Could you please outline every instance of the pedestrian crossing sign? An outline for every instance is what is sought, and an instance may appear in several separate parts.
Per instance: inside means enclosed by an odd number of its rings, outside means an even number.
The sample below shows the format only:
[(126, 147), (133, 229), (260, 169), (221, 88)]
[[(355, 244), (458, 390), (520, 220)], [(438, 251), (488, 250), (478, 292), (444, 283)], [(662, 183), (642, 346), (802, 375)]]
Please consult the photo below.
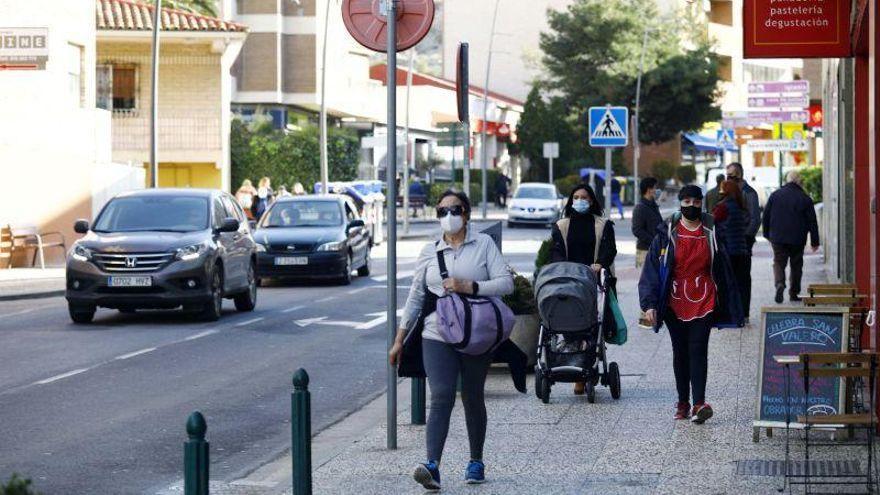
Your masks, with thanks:
[(590, 107), (589, 112), (589, 127), (590, 131), (589, 144), (594, 147), (625, 147), (628, 141), (628, 107), (619, 107), (603, 106), (601, 107)]

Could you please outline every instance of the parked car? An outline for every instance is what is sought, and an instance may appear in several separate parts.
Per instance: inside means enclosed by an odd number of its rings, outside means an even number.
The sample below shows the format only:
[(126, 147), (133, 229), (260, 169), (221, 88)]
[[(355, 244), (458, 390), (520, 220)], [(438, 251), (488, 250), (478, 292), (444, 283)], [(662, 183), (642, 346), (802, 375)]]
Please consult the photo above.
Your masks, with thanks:
[(514, 227), (518, 224), (537, 224), (550, 225), (560, 218), (562, 207), (562, 198), (555, 185), (543, 183), (521, 183), (508, 206), (508, 227)]
[(351, 284), (353, 270), (357, 270), (358, 276), (368, 276), (370, 272), (370, 251), (372, 244), (370, 233), (351, 198), (345, 195), (332, 195), (301, 196), (278, 199), (262, 217), (254, 234), (254, 238), (263, 248), (258, 255), (257, 273), (260, 279), (271, 279), (335, 278), (342, 284)]
[(98, 306), (130, 312), (143, 308), (196, 310), (204, 320), (214, 321), (220, 318), (223, 298), (232, 298), (238, 311), (253, 311), (257, 300), (256, 263), (257, 246), (252, 237), (245, 214), (231, 195), (221, 191), (192, 189), (150, 189), (121, 194), (110, 200), (103, 208), (92, 226), (85, 220), (78, 220), (73, 229), (85, 236), (74, 244), (67, 257), (66, 294), (71, 319), (78, 324), (91, 322)]

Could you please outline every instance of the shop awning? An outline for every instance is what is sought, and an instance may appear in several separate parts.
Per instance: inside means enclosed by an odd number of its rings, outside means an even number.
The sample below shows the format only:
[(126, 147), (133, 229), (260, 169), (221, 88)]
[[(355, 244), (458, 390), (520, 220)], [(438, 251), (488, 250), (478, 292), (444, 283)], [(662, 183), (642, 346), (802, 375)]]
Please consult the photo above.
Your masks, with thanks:
[[(681, 138), (687, 142), (682, 144), (694, 146), (697, 150), (714, 152), (718, 151), (719, 145), (713, 137), (706, 136), (696, 133), (684, 133)], [(727, 151), (738, 152), (738, 147), (733, 143), (728, 142), (725, 149)]]

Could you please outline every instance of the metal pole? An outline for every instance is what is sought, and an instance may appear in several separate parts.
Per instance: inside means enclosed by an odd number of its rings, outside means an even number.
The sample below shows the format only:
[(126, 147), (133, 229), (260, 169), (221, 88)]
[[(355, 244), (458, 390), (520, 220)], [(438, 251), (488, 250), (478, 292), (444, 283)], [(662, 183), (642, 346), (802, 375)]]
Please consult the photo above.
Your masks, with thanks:
[(481, 213), (484, 220), (487, 218), (487, 179), (488, 161), (487, 138), (488, 96), (492, 55), (493, 45), (499, 4), (501, 0), (496, 0), (493, 15), (489, 43), (483, 97), (483, 122), (481, 130), (481, 153), (482, 157), (481, 162), (481, 186), (482, 202)]
[(612, 162), (612, 150), (610, 147), (605, 149), (605, 183), (604, 187), (605, 203), (605, 213), (610, 219), (611, 215), (611, 184)]
[(554, 170), (552, 153), (549, 159), (549, 183), (552, 185), (554, 182)]
[(291, 395), (291, 431), (292, 483), (293, 495), (312, 495), (312, 458), (311, 435), (311, 410), (310, 393), (308, 389), (309, 377), (305, 369), (301, 368), (294, 373), (292, 381), (294, 389)]
[(158, 87), (159, 65), (159, 35), (161, 28), (161, 0), (155, 0), (153, 16), (152, 61), (151, 72), (151, 116), (150, 139), (150, 152), (151, 188), (157, 188), (159, 182), (158, 177), (159, 171), (157, 159), (158, 143), (157, 144), (158, 124)]
[(322, 194), (329, 194), (328, 184), (329, 180), (328, 153), (327, 148), (328, 144), (327, 133), (326, 92), (326, 77), (327, 45), (328, 31), (330, 12), (330, 0), (328, 0), (325, 14), (322, 53), (321, 86), (320, 121), (320, 161), (321, 187)]
[(188, 439), (184, 445), (184, 495), (209, 495), (209, 468), (210, 464), (209, 453), (209, 443), (205, 439), (207, 426), (203, 415), (196, 410), (189, 417), (186, 424)]
[(407, 84), (406, 95), (406, 108), (404, 133), (405, 141), (405, 154), (403, 178), (401, 182), (402, 187), (403, 205), (404, 215), (403, 226), (405, 234), (409, 232), (409, 188), (410, 150), (409, 146), (410, 142), (409, 137), (410, 109), (410, 98), (413, 75), (413, 63), (415, 55), (415, 47), (409, 51), (408, 62)]
[(470, 119), (463, 123), (464, 127), (464, 139), (463, 143), (464, 147), (463, 172), (463, 191), (470, 196), (470, 175), (471, 161), (470, 157), (471, 141), (471, 132)]
[[(397, 166), (396, 111), (396, 77), (397, 61), (396, 56), (397, 20), (397, 0), (387, 0), (386, 5), (387, 35), (387, 164), (386, 168), (388, 236), (387, 249), (387, 350), (391, 348), (394, 342), (396, 331), (397, 286), (396, 247), (397, 236), (396, 211), (396, 170)], [(387, 449), (397, 449), (396, 417), (397, 413), (397, 385), (396, 368), (388, 363), (387, 371)]]
[(648, 37), (649, 28), (646, 26), (644, 29), (642, 47), (640, 57), (637, 85), (635, 109), (632, 125), (633, 129), (633, 166), (634, 192), (634, 204), (637, 203), (635, 191), (638, 190), (638, 167), (640, 156), (639, 125), (640, 97), (641, 86), (643, 71), (644, 59)]

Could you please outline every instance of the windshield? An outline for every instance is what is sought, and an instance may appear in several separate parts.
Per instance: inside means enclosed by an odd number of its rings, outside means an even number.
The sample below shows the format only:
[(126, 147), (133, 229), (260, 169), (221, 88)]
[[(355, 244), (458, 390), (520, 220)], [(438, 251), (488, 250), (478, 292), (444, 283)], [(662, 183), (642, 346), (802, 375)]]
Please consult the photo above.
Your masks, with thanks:
[(556, 197), (553, 190), (549, 188), (537, 187), (522, 187), (517, 190), (515, 197), (517, 199), (546, 199), (551, 200), (556, 199)]
[(338, 226), (342, 224), (342, 214), (339, 204), (334, 201), (290, 201), (274, 203), (260, 226), (266, 228), (289, 227), (315, 227)]
[(208, 203), (206, 198), (192, 197), (153, 196), (155, 197), (127, 197), (114, 199), (107, 205), (96, 222), (94, 230), (98, 232), (124, 232), (147, 231), (189, 232), (208, 228)]

